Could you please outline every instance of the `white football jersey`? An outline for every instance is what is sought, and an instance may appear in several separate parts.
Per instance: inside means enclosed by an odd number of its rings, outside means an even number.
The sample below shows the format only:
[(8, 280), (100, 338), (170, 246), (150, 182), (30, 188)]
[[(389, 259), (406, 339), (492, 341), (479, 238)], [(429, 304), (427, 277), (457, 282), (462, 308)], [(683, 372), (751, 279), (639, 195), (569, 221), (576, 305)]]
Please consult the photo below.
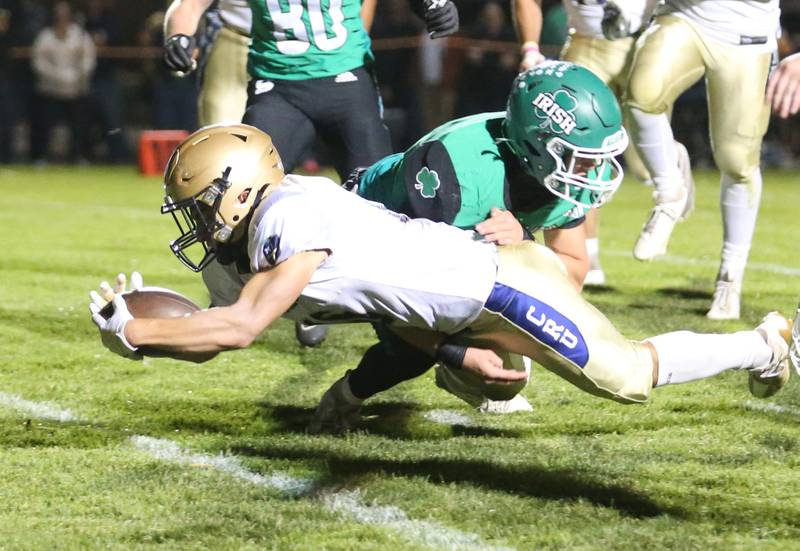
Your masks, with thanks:
[(248, 249), (253, 273), (269, 269), (298, 253), (314, 250), (325, 250), (330, 254), (315, 272), (296, 303), (285, 316), (293, 320), (326, 323), (356, 321), (396, 320), (412, 326), (451, 334), (466, 328), (480, 312), (493, 287), (497, 273), (497, 250), (495, 246), (476, 239), (476, 233), (422, 219), (410, 219), (348, 192), (327, 178), (290, 175), (257, 207), (250, 225)]
[(250, 8), (248, 0), (219, 0), (218, 6), (220, 18), (226, 26), (231, 28), (241, 34), (249, 36), (251, 31), (252, 21), (252, 12)]
[(779, 32), (780, 16), (779, 0), (665, 0), (665, 4), (657, 9), (657, 14), (671, 14), (688, 20), (694, 23), (710, 38), (729, 44), (750, 46), (754, 49), (761, 49), (772, 52), (777, 46), (777, 37)]

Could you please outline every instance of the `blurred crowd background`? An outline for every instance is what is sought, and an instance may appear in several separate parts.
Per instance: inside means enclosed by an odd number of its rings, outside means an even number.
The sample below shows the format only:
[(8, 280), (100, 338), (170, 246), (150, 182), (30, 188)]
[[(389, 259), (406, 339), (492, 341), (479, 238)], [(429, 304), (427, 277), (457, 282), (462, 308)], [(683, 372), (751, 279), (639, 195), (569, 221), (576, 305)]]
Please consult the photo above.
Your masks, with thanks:
[[(197, 84), (193, 75), (183, 79), (170, 73), (162, 64), (163, 21), (167, 0), (76, 0), (69, 3), (45, 0), (0, 0), (0, 163), (128, 163), (134, 161), (139, 133), (147, 129), (182, 129), (190, 131), (196, 128)], [(376, 59), (376, 68), (395, 151), (403, 150), (428, 130), (449, 119), (467, 114), (504, 109), (506, 96), (519, 64), (519, 47), (511, 20), (508, 0), (456, 0), (462, 25), (457, 36), (431, 41), (424, 33), (424, 23), (409, 10), (407, 0), (380, 0), (371, 33)], [(712, 166), (702, 80), (682, 96), (674, 109), (673, 124), (676, 138), (686, 145), (696, 168)], [(774, 117), (764, 143), (762, 166), (794, 167), (800, 157), (800, 116), (785, 121)], [(543, 54), (556, 58), (568, 34), (566, 16), (560, 0), (542, 0), (545, 17), (541, 40)], [(800, 2), (782, 1), (781, 57), (800, 50)], [(57, 29), (69, 46), (64, 48), (64, 59), (52, 67), (36, 56), (37, 46), (54, 39)], [(309, 166), (327, 162), (321, 145), (309, 161)]]

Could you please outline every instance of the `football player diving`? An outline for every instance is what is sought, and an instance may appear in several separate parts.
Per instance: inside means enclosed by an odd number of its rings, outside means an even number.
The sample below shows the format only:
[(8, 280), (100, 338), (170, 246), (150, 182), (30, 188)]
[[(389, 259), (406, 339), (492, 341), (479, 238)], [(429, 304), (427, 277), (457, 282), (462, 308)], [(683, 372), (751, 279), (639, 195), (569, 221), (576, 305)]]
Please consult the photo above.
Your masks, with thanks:
[[(356, 166), (371, 164), (392, 151), (389, 131), (384, 122), (382, 102), (373, 71), (374, 59), (368, 29), (374, 15), (375, 1), (345, 0), (338, 2), (279, 2), (256, 0), (245, 2), (229, 0), (217, 3), (226, 28), (221, 30), (210, 54), (204, 80), (204, 110), (213, 101), (226, 107), (226, 118), (236, 106), (244, 112), (238, 120), (253, 125), (270, 134), (281, 151), (289, 171), (298, 165), (319, 136), (333, 152), (333, 164), (343, 180)], [(195, 45), (193, 37), (202, 13), (216, 3), (211, 0), (173, 0), (166, 23), (165, 63), (172, 68), (185, 73), (192, 70)], [(424, 19), (431, 38), (445, 37), (457, 32), (459, 24), (457, 7), (451, 0), (409, 0), (411, 9)], [(299, 342), (307, 346), (316, 346), (326, 338), (327, 326), (310, 326), (298, 323), (295, 331)], [(249, 85), (237, 91), (237, 83), (249, 76)], [(248, 57), (245, 75), (235, 67), (243, 68), (245, 53)], [(246, 108), (241, 102), (244, 93)], [(212, 122), (232, 122), (227, 119)]]
[[(544, 243), (561, 258), (574, 285), (580, 289), (589, 265), (585, 244), (584, 223), (586, 211), (606, 203), (622, 181), (622, 170), (614, 157), (624, 152), (628, 139), (622, 127), (620, 109), (610, 89), (590, 71), (569, 62), (544, 62), (518, 76), (511, 88), (507, 111), (473, 115), (446, 123), (427, 134), (403, 153), (388, 156), (366, 169), (358, 169), (344, 186), (399, 213), (476, 230), (487, 240), (503, 245), (520, 241), (543, 229)], [(377, 345), (353, 373), (347, 375), (357, 396), (367, 397), (426, 371), (433, 365), (430, 357), (416, 354), (401, 342)], [(532, 409), (519, 392), (524, 385), (503, 386), (492, 391), (463, 372), (440, 363), (436, 367), (436, 384), (482, 411), (502, 414)], [(513, 363), (519, 369), (526, 369), (522, 358), (505, 358), (506, 365)], [(390, 373), (382, 367), (388, 363), (397, 366)], [(381, 341), (392, 338), (378, 330)]]
[[(183, 263), (197, 272), (219, 255), (248, 268), (251, 275), (234, 304), (200, 311), (181, 318), (135, 319), (128, 313), (123, 294), (113, 296), (113, 314), (106, 319), (95, 302), (90, 303), (92, 318), (107, 349), (131, 360), (141, 358), (139, 347), (153, 346), (169, 354), (207, 353), (246, 347), (278, 317), (319, 322), (370, 320), (423, 353), (492, 381), (516, 381), (525, 374), (503, 368), (497, 353), (526, 355), (586, 392), (623, 403), (644, 403), (654, 387), (703, 379), (731, 369), (748, 371), (751, 392), (762, 397), (776, 393), (789, 378), (788, 345), (781, 332), (788, 331), (789, 322), (777, 313), (769, 313), (755, 330), (724, 334), (699, 334), (682, 330), (639, 341), (628, 340), (579, 293), (556, 254), (544, 246), (530, 241), (504, 247), (476, 239), (473, 232), (424, 219), (412, 219), (348, 192), (327, 178), (284, 175), (279, 157), (266, 134), (246, 125), (222, 125), (198, 130), (177, 148), (166, 169), (163, 212), (173, 216), (181, 233), (170, 248)], [(349, 411), (336, 411), (352, 419), (360, 404), (356, 399)], [(453, 345), (470, 347), (463, 356), (453, 355)], [(555, 163), (564, 154), (548, 149)], [(570, 155), (586, 155), (582, 149)]]
[[(767, 80), (776, 50), (780, 15), (779, 0), (666, 0), (656, 8), (654, 21), (637, 42), (628, 82), (625, 108), (629, 113), (631, 138), (654, 181), (654, 204), (633, 249), (634, 258), (646, 261), (665, 254), (670, 236), (690, 197), (686, 180), (679, 170), (671, 126), (667, 114), (678, 97), (704, 75), (707, 91), (710, 137), (714, 160), (721, 173), (720, 206), (723, 225), (723, 243), (712, 303), (706, 317), (713, 319), (738, 319), (743, 278), (755, 228), (762, 187), (760, 164), (761, 143), (768, 124), (770, 109), (765, 99)], [(618, 7), (645, 0), (617, 1)], [(625, 9), (618, 9), (617, 17), (624, 20), (627, 13)]]

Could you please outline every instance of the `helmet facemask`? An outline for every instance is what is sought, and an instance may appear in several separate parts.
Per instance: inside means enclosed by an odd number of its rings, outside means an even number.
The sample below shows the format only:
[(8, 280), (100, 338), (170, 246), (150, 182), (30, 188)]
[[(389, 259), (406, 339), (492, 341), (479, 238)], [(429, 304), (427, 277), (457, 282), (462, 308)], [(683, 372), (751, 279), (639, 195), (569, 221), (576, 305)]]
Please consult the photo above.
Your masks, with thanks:
[[(162, 214), (170, 213), (180, 232), (179, 237), (170, 243), (170, 249), (184, 265), (196, 272), (203, 270), (217, 255), (218, 243), (227, 243), (233, 234), (234, 229), (224, 223), (218, 213), (222, 199), (230, 184), (227, 178), (230, 172), (229, 166), (220, 178), (215, 179), (210, 186), (196, 195), (177, 202), (167, 195), (161, 209)], [(197, 246), (202, 247), (202, 257), (200, 254)], [(200, 256), (200, 261), (191, 260)]]
[(170, 249), (183, 264), (195, 272), (201, 271), (215, 258), (224, 263), (229, 263), (240, 257), (251, 212), (258, 204), (270, 185), (279, 183), (284, 177), (282, 164), (269, 136), (254, 127), (239, 124), (208, 126), (197, 131), (176, 148), (165, 171), (165, 198), (161, 210), (162, 214), (171, 214), (180, 232), (179, 237), (170, 242)]
[[(610, 136), (607, 140), (611, 144), (600, 148), (592, 148), (575, 146), (559, 137), (554, 137), (546, 144), (546, 150), (555, 160), (556, 168), (542, 180), (548, 190), (560, 198), (585, 208), (597, 208), (609, 200), (622, 182), (624, 174), (622, 167), (616, 157), (623, 153), (628, 144), (627, 134), (622, 127), (617, 134)], [(588, 191), (588, 198), (582, 190)]]

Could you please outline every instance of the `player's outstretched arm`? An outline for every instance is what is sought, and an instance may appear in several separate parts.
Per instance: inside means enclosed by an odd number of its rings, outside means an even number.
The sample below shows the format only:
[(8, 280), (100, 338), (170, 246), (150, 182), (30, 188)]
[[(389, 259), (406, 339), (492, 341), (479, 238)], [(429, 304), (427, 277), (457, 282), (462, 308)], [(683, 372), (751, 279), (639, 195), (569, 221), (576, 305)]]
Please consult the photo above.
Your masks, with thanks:
[(294, 255), (274, 268), (257, 274), (243, 287), (239, 300), (230, 306), (201, 311), (182, 318), (158, 319), (130, 319), (124, 327), (123, 336), (132, 347), (151, 346), (178, 353), (187, 352), (213, 352), (247, 347), (265, 329), (289, 309), (298, 298), (314, 272), (328, 254), (321, 251), (311, 251)]
[(797, 113), (800, 109), (800, 53), (796, 53), (783, 59), (769, 79), (766, 92), (766, 101), (771, 105), (774, 112), (782, 118), (786, 118)]

